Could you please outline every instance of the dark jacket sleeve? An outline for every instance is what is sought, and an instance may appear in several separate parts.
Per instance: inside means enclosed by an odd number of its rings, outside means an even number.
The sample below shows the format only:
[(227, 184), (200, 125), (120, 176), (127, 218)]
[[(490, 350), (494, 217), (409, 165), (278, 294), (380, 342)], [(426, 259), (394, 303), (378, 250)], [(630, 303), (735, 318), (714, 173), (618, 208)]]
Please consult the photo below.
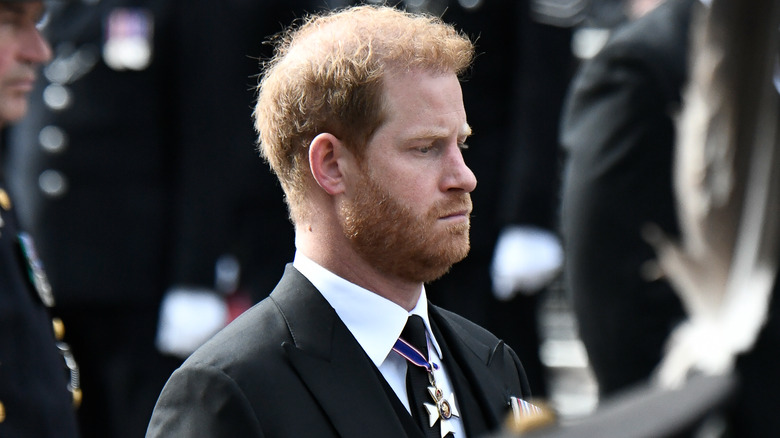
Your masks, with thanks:
[(146, 434), (147, 438), (162, 437), (198, 437), (229, 438), (236, 437), (259, 438), (263, 437), (260, 425), (248, 401), (237, 384), (220, 370), (206, 365), (182, 368), (174, 372), (160, 395)]

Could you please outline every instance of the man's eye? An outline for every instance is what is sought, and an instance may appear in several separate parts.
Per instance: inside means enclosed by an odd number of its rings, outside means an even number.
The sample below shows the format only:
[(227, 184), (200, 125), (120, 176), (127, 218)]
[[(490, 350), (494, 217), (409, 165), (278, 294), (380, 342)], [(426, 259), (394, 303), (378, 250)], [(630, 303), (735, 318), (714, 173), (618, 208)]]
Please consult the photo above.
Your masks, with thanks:
[(426, 154), (432, 151), (434, 146), (430, 145), (429, 146), (425, 146), (418, 148), (418, 151), (421, 153)]
[(6, 13), (0, 13), (0, 24), (5, 25), (11, 25), (16, 23), (17, 19), (12, 14)]

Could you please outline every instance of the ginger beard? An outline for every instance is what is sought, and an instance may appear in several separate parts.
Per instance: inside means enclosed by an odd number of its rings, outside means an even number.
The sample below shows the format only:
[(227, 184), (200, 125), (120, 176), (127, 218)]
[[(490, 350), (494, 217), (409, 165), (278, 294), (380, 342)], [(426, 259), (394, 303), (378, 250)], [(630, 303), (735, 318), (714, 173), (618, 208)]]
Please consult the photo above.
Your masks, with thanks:
[(419, 217), (409, 208), (396, 199), (366, 172), (362, 172), (361, 181), (356, 187), (355, 197), (342, 203), (340, 210), (344, 234), (351, 241), (356, 252), (379, 271), (408, 281), (421, 282), (430, 282), (444, 275), (453, 264), (465, 258), (470, 248), (469, 237), (470, 221), (444, 225), (438, 223), (440, 217), (465, 209), (471, 212), (471, 202), (469, 193), (453, 194), (451, 199), (434, 204), (423, 217)]

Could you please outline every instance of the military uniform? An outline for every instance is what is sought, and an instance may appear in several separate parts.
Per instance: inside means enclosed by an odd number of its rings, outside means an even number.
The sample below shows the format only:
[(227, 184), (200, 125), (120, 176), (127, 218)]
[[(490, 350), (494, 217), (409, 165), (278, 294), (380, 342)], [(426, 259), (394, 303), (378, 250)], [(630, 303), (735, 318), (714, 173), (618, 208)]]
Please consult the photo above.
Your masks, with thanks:
[[(211, 218), (219, 209), (204, 190), (216, 184), (208, 177), (221, 170), (218, 157), (210, 164), (205, 155), (219, 145), (213, 137), (195, 138), (200, 132), (189, 127), (182, 97), (193, 83), (186, 76), (200, 70), (194, 62), (184, 65), (187, 37), (180, 28), (183, 17), (174, 13), (180, 1), (78, 0), (51, 4), (49, 21), (42, 30), (53, 49), (53, 60), (45, 66), (31, 95), (28, 115), (10, 129), (8, 159), (9, 188), (19, 201), (20, 222), (36, 236), (41, 258), (47, 266), (58, 304), (54, 310), (67, 326), (66, 338), (81, 366), (84, 397), (77, 416), (83, 437), (142, 437), (161, 387), (181, 360), (160, 354), (155, 347), (160, 301), (168, 288), (178, 283), (207, 288), (213, 287), (214, 262), (221, 250), (217, 246), (224, 236), (223, 226), (210, 223)], [(187, 239), (184, 234), (204, 229), (203, 238)], [(204, 107), (196, 105), (193, 114)]]
[(73, 398), (68, 389), (67, 368), (62, 356), (57, 349), (51, 317), (45, 304), (51, 304), (51, 292), (29, 236), (17, 229), (12, 202), (0, 182), (0, 437), (77, 437)]
[(57, 298), (56, 312), (68, 326), (66, 337), (82, 367), (84, 399), (79, 415), (84, 437), (142, 437), (158, 394), (180, 359), (160, 354), (155, 345), (161, 301), (168, 290), (180, 286), (202, 290), (216, 290), (215, 267), (224, 254), (237, 254), (246, 281), (265, 293), (275, 284), (291, 256), (292, 234), (279, 185), (257, 155), (251, 119), (252, 87), (262, 41), (292, 19), (295, 2), (230, 0), (75, 0), (53, 4), (44, 32), (55, 54), (33, 91), (27, 117), (13, 127), (9, 143), (8, 167), (10, 190), (19, 198), (20, 221), (35, 234)]

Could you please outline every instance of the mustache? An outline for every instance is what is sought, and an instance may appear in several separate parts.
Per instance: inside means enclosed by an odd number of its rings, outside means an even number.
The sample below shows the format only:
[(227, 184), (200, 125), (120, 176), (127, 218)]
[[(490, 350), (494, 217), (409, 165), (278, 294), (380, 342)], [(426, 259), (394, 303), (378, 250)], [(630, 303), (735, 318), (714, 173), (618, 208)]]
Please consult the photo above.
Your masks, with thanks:
[(439, 201), (432, 207), (430, 216), (435, 219), (461, 213), (465, 211), (470, 216), (473, 209), (471, 198), (469, 193), (458, 193), (447, 199)]
[(20, 65), (12, 71), (7, 74), (7, 79), (3, 82), (24, 81), (29, 81), (34, 82), (37, 78), (37, 69), (32, 66), (26, 65)]

